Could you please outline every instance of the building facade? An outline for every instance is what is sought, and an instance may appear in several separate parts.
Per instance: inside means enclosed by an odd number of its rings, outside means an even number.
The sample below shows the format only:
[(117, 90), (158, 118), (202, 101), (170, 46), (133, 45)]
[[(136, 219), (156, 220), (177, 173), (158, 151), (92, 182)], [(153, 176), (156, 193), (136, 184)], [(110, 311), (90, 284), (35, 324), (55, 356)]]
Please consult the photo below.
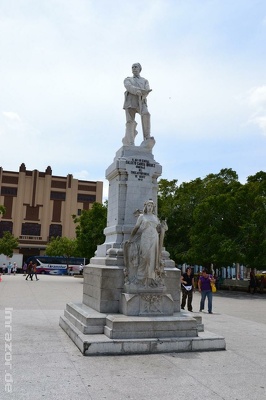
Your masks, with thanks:
[(49, 165), (44, 172), (27, 170), (25, 164), (21, 164), (18, 172), (6, 171), (0, 166), (0, 204), (4, 205), (6, 209), (5, 215), (1, 218), (0, 225), (0, 237), (3, 237), (3, 232), (8, 231), (19, 239), (19, 248), (17, 251), (23, 255), (25, 260), (29, 255), (35, 255), (44, 254), (47, 243), (51, 237), (64, 236), (70, 238), (75, 238), (75, 225), (73, 221), (72, 215), (80, 215), (83, 210), (87, 210), (91, 208), (94, 202), (102, 202), (103, 181), (89, 181), (74, 179), (70, 173), (65, 177), (52, 175), (52, 170)]

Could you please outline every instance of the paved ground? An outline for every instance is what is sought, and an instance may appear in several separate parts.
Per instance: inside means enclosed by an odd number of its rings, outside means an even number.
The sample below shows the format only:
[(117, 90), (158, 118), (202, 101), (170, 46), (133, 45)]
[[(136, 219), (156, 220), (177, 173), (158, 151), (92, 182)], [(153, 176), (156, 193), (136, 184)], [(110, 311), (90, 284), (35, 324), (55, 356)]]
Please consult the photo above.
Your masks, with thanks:
[[(41, 276), (39, 281), (26, 281), (22, 275), (12, 276), (5, 275), (0, 283), (0, 339), (1, 351), (0, 374), (0, 399), (19, 400), (59, 399), (70, 400), (88, 399), (93, 400), (162, 400), (190, 399), (195, 400), (266, 400), (266, 295), (231, 292), (219, 292), (214, 295), (213, 306), (214, 315), (203, 313), (203, 321), (206, 330), (225, 336), (228, 350), (217, 352), (124, 356), (84, 357), (59, 326), (59, 319), (68, 301), (78, 302), (82, 300), (82, 279), (70, 277)], [(194, 310), (198, 312), (199, 294), (195, 293), (193, 302)], [(7, 392), (12, 386), (12, 393)]]

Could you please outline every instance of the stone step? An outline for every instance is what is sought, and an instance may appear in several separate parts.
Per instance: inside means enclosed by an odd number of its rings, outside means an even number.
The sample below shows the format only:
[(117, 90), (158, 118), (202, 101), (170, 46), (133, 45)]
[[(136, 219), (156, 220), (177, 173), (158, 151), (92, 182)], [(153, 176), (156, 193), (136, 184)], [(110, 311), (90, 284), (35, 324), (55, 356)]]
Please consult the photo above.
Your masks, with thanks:
[(62, 316), (59, 323), (62, 329), (66, 332), (82, 353), (84, 356), (101, 355), (115, 355), (138, 354), (166, 353), (175, 352), (217, 351), (225, 350), (226, 346), (225, 339), (222, 337), (209, 332), (201, 332), (198, 336), (194, 337), (156, 338), (128, 339), (110, 339), (105, 334), (89, 335), (83, 335), (67, 318)]
[(86, 334), (97, 333), (104, 333), (104, 327), (106, 323), (106, 314), (100, 313), (82, 303), (75, 303), (69, 302), (71, 303), (67, 303), (66, 308), (64, 314), (71, 322), (74, 325), (80, 329), (82, 333)]
[(114, 339), (150, 338), (181, 337), (192, 337), (197, 336), (197, 322), (194, 318), (179, 316), (154, 316), (150, 317), (136, 316), (128, 316), (116, 314), (117, 315), (108, 315), (106, 319), (106, 325), (104, 328), (104, 332), (107, 337)]
[(204, 324), (202, 322), (202, 315), (201, 317), (200, 313), (196, 313), (188, 312), (181, 310), (180, 314), (183, 316), (195, 318), (197, 322), (197, 326), (198, 332), (203, 332), (204, 330)]

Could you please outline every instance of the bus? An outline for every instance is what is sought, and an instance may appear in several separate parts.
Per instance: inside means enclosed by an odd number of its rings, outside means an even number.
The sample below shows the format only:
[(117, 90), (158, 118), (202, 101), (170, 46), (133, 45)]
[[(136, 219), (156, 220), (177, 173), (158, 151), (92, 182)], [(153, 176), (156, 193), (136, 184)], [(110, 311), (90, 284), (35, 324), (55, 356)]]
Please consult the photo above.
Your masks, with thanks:
[(37, 265), (37, 274), (64, 275), (71, 275), (78, 274), (83, 275), (83, 268), (87, 263), (87, 259), (83, 258), (75, 257), (69, 257), (69, 258), (61, 256), (55, 257), (57, 256), (43, 256), (35, 255), (37, 256), (32, 256), (27, 259), (27, 265), (31, 260), (32, 263)]

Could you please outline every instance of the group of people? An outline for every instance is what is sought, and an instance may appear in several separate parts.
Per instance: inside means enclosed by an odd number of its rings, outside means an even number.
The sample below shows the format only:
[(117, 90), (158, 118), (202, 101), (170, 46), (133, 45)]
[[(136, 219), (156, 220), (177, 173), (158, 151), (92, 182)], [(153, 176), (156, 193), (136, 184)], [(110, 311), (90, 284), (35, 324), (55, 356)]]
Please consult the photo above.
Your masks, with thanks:
[[(206, 297), (208, 300), (208, 313), (212, 315), (212, 289), (211, 285), (215, 283), (215, 279), (212, 274), (208, 273), (207, 269), (203, 269), (198, 281), (198, 289), (201, 295), (200, 306), (199, 311), (201, 312), (204, 310)], [(187, 302), (188, 311), (193, 312), (192, 305), (193, 294), (195, 290), (194, 274), (191, 267), (187, 267), (186, 272), (182, 274), (181, 279), (181, 287), (182, 293), (181, 308), (184, 310)]]
[(40, 279), (38, 278), (37, 273), (37, 265), (30, 261), (28, 265), (26, 263), (23, 265), (24, 275), (26, 275), (25, 281), (26, 279), (27, 281), (29, 277), (32, 281), (34, 275), (36, 279), (36, 281)]
[[(37, 275), (37, 265), (30, 261), (28, 265), (26, 262), (25, 262), (22, 268), (23, 270), (24, 276), (26, 276), (26, 279), (27, 281), (29, 277), (32, 281), (34, 276), (35, 276), (36, 280), (40, 280), (39, 279)], [(10, 261), (7, 266), (4, 262), (2, 266), (2, 271), (0, 271), (0, 276), (1, 274), (1, 273), (11, 275), (11, 274), (16, 275), (17, 271), (17, 264), (15, 261), (12, 265), (12, 262)]]
[(9, 275), (14, 274), (12, 275), (16, 275), (17, 271), (17, 264), (15, 261), (12, 265), (12, 262), (10, 261), (7, 266), (5, 263), (3, 263), (2, 268), (2, 272), (3, 274), (7, 273)]

